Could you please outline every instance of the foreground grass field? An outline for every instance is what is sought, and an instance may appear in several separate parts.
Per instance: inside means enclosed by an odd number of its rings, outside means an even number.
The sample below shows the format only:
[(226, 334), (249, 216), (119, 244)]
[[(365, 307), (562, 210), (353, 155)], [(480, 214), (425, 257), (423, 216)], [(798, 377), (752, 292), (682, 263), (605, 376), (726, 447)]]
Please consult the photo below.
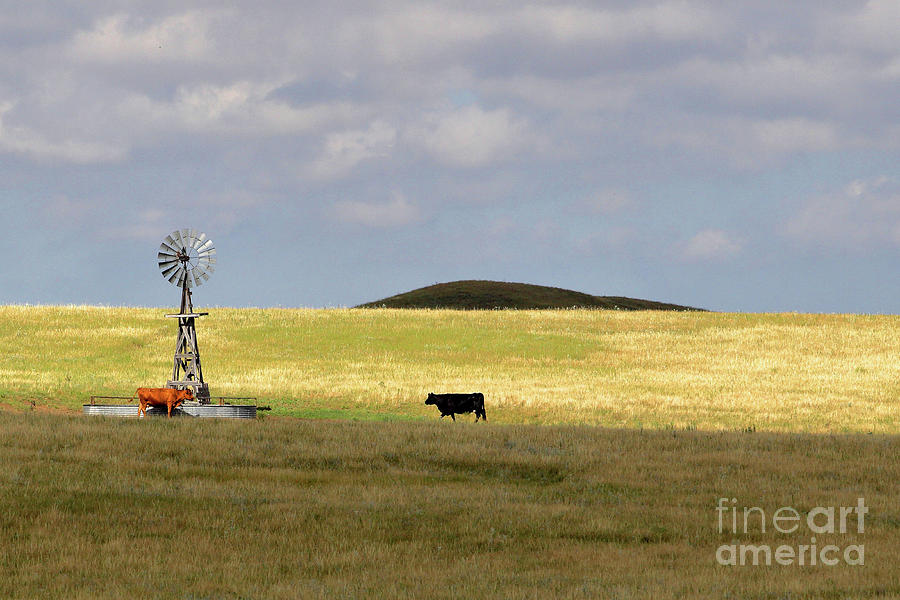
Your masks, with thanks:
[[(898, 437), (867, 435), (838, 436), (725, 432), (619, 431), (590, 427), (309, 421), (292, 419), (232, 422), (179, 419), (116, 420), (0, 411), (0, 597), (7, 598), (728, 598), (900, 598), (900, 511), (896, 499)], [(855, 506), (862, 496), (869, 509), (862, 535), (852, 519), (849, 533), (818, 536), (818, 546), (864, 544), (864, 565), (721, 566), (715, 560), (717, 546), (733, 542), (735, 535), (717, 533), (716, 500), (736, 497), (739, 506), (792, 507), (804, 515), (815, 506)], [(811, 543), (808, 530), (789, 535), (762, 533), (756, 520), (737, 542), (794, 546)]]
[[(312, 417), (393, 420), (435, 419), (437, 411), (423, 405), (427, 393), (483, 391), (491, 423), (585, 423), (612, 427), (830, 432), (900, 433), (900, 336), (900, 318), (893, 316), (825, 315), (760, 315), (701, 313), (591, 311), (505, 311), (214, 309), (197, 325), (205, 375), (214, 395), (256, 396), (276, 414)], [(68, 411), (77, 412), (90, 395), (131, 395), (137, 387), (163, 385), (170, 375), (175, 327), (162, 309), (0, 306), (0, 406)]]

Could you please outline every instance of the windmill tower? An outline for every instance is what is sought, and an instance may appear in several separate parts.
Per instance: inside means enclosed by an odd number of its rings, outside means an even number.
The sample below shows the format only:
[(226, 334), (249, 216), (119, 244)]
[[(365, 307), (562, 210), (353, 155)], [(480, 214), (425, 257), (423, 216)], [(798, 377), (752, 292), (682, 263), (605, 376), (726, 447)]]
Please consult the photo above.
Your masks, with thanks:
[(216, 251), (212, 241), (203, 233), (193, 229), (182, 229), (175, 231), (164, 239), (159, 248), (158, 257), (158, 264), (164, 278), (174, 285), (181, 287), (182, 293), (179, 314), (166, 314), (166, 318), (178, 318), (178, 331), (175, 349), (172, 377), (167, 383), (166, 387), (180, 389), (193, 388), (194, 396), (201, 404), (208, 403), (210, 398), (208, 386), (203, 377), (194, 319), (208, 315), (207, 312), (194, 313), (191, 298), (191, 287), (201, 285), (215, 269), (216, 259)]

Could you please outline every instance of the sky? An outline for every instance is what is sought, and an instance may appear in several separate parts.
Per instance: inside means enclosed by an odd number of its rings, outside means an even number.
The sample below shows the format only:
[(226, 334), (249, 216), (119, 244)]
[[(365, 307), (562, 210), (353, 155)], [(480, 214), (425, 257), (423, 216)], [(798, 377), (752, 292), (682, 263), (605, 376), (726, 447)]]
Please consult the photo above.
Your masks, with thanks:
[(175, 228), (200, 228), (217, 244), (218, 268), (208, 283), (194, 290), (198, 306), (351, 306), (438, 282), (468, 279), (515, 281), (686, 304), (720, 311), (898, 313), (900, 304), (900, 3), (895, 0), (766, 2), (524, 2), (518, 1), (394, 2), (12, 1), (0, 0), (0, 253), (0, 303), (177, 306), (180, 292), (161, 277), (155, 260), (160, 241)]

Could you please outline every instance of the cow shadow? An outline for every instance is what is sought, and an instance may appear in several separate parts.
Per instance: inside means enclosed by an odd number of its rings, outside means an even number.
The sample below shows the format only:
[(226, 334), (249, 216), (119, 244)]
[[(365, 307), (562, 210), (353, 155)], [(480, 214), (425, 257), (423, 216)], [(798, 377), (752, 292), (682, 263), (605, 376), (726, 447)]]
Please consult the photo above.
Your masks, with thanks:
[[(167, 418), (168, 416), (167, 406), (151, 406), (146, 407), (145, 414), (148, 417), (160, 417)], [(180, 407), (172, 408), (172, 417), (184, 417), (193, 418), (195, 416), (185, 411)]]

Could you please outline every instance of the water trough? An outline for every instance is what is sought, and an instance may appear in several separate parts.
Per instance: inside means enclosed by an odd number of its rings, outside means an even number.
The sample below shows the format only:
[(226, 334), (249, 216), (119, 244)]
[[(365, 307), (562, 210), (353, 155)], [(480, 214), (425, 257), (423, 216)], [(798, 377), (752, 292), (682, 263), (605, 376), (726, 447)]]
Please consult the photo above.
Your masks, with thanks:
[[(247, 400), (255, 400), (255, 398), (230, 398), (222, 397), (220, 404), (202, 404), (195, 402), (187, 402), (172, 411), (172, 417), (227, 418), (252, 419), (257, 417), (257, 404), (225, 404), (224, 399)], [(96, 404), (95, 399), (117, 399), (128, 400), (128, 397), (115, 397), (91, 396), (91, 404), (83, 404), (83, 414), (88, 415), (138, 418), (138, 404), (136, 400), (131, 404)], [(148, 406), (146, 410), (146, 417), (167, 417), (167, 407)]]

